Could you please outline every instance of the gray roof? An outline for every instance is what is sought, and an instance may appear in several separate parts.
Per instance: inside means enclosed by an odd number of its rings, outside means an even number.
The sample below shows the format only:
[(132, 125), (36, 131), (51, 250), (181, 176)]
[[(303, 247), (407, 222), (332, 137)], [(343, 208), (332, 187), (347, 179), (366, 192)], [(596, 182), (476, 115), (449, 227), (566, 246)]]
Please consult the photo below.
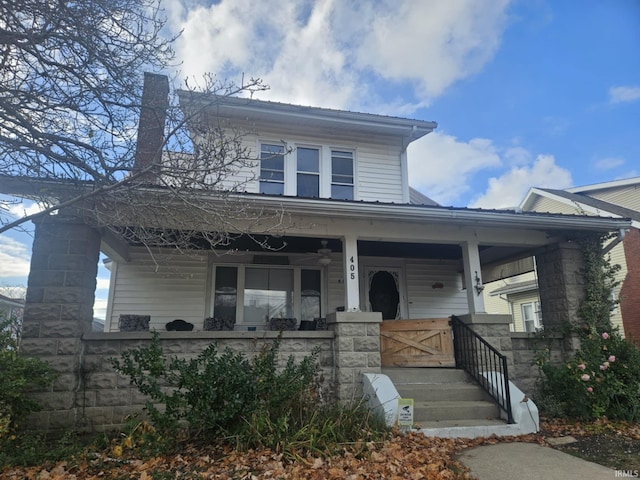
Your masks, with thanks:
[(582, 203), (591, 207), (620, 216), (624, 218), (629, 218), (635, 221), (640, 221), (640, 212), (635, 210), (630, 209), (592, 197), (586, 194), (578, 193), (571, 193), (565, 190), (542, 188), (538, 189), (567, 199), (578, 203)]
[(441, 206), (437, 202), (410, 186), (410, 204), (419, 205)]

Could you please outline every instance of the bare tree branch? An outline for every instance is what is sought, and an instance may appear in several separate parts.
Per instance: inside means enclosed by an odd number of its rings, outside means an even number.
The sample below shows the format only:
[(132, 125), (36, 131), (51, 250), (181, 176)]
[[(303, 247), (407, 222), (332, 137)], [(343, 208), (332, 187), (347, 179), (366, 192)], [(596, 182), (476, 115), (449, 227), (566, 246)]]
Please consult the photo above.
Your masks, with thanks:
[[(159, 0), (91, 0), (71, 2), (56, 0), (0, 0), (0, 191), (3, 178), (25, 179), (35, 186), (24, 196), (44, 205), (42, 211), (16, 219), (0, 219), (0, 233), (58, 211), (72, 212), (99, 228), (108, 228), (132, 245), (142, 245), (149, 249), (170, 248), (177, 252), (228, 245), (232, 237), (256, 229), (271, 232), (282, 231), (288, 220), (281, 208), (267, 212), (239, 200), (235, 194), (244, 190), (248, 182), (254, 181), (256, 156), (241, 142), (244, 132), (211, 116), (220, 97), (239, 95), (252, 96), (254, 92), (266, 89), (260, 79), (243, 78), (239, 84), (219, 80), (213, 75), (185, 81), (182, 97), (198, 92), (197, 100), (187, 110), (180, 105), (177, 93), (171, 97), (166, 115), (164, 141), (154, 163), (140, 167), (135, 164), (137, 126), (140, 115), (143, 71), (163, 71), (173, 65), (172, 39), (161, 36), (165, 22)], [(261, 238), (254, 239), (262, 248), (272, 248)]]

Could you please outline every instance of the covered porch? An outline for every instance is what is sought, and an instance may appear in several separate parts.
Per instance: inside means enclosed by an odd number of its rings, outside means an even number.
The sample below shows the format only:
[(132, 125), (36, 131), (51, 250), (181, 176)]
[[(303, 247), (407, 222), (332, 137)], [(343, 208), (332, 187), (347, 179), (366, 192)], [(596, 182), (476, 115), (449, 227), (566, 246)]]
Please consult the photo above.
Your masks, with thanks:
[[(74, 423), (86, 415), (93, 429), (118, 425), (126, 415), (140, 409), (145, 402), (111, 370), (108, 359), (129, 346), (148, 342), (151, 333), (118, 331), (119, 315), (149, 315), (148, 327), (162, 332), (160, 337), (172, 354), (194, 356), (213, 340), (248, 353), (279, 334), (264, 327), (253, 322), (245, 290), (265, 290), (247, 285), (246, 279), (258, 271), (289, 271), (291, 287), (285, 289), (290, 302), (283, 312), (296, 320), (296, 329), (282, 332), (285, 353), (300, 357), (318, 346), (321, 350), (320, 360), (325, 379), (339, 400), (349, 400), (362, 393), (362, 374), (382, 372), (386, 325), (403, 326), (402, 322), (439, 320), (439, 334), (409, 341), (409, 346), (429, 355), (451, 355), (439, 342), (450, 334), (442, 318), (467, 315), (469, 325), (505, 355), (518, 372), (506, 320), (485, 314), (482, 297), (483, 275), (495, 275), (497, 266), (536, 254), (541, 279), (541, 292), (545, 318), (575, 318), (579, 264), (573, 245), (565, 243), (571, 230), (607, 231), (620, 229), (622, 221), (610, 219), (476, 211), (467, 209), (260, 197), (260, 207), (285, 210), (287, 219), (280, 231), (254, 228), (252, 236), (264, 235), (281, 244), (281, 249), (254, 240), (253, 247), (240, 248), (240, 243), (228, 243), (225, 248), (199, 248), (185, 253), (138, 245), (134, 238), (114, 235), (119, 229), (99, 229), (68, 211), (37, 222), (24, 322), (23, 351), (51, 362), (64, 379), (52, 391), (38, 394), (47, 406), (35, 422), (55, 427)], [(108, 254), (115, 266), (106, 332), (90, 332), (99, 251)], [(205, 319), (214, 317), (220, 304), (236, 314), (232, 331), (205, 330)], [(235, 269), (235, 305), (216, 295), (234, 295), (232, 285), (219, 285), (219, 268)], [(327, 330), (299, 329), (306, 315), (326, 319)], [(190, 332), (167, 331), (166, 323), (179, 318), (194, 326)], [(304, 277), (320, 279), (314, 288), (303, 288)]]

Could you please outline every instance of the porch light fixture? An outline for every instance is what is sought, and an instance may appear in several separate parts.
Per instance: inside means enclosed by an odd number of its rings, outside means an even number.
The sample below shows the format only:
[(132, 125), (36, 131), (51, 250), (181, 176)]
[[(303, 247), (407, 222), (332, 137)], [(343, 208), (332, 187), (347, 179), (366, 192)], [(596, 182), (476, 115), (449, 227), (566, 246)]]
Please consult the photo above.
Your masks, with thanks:
[(483, 284), (482, 286), (481, 280), (479, 276), (477, 271), (475, 271), (475, 283), (474, 288), (476, 289), (477, 295), (480, 295), (484, 289), (485, 288)]

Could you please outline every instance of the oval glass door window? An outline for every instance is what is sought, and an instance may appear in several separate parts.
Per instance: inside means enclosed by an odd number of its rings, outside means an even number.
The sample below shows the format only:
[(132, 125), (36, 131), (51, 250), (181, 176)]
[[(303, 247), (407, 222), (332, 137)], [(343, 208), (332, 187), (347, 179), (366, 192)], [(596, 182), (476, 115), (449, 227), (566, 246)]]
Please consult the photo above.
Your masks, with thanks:
[(389, 271), (376, 271), (370, 278), (369, 299), (371, 306), (371, 310), (377, 312), (382, 312), (383, 320), (392, 320), (398, 318), (399, 306), (399, 291), (395, 277)]

